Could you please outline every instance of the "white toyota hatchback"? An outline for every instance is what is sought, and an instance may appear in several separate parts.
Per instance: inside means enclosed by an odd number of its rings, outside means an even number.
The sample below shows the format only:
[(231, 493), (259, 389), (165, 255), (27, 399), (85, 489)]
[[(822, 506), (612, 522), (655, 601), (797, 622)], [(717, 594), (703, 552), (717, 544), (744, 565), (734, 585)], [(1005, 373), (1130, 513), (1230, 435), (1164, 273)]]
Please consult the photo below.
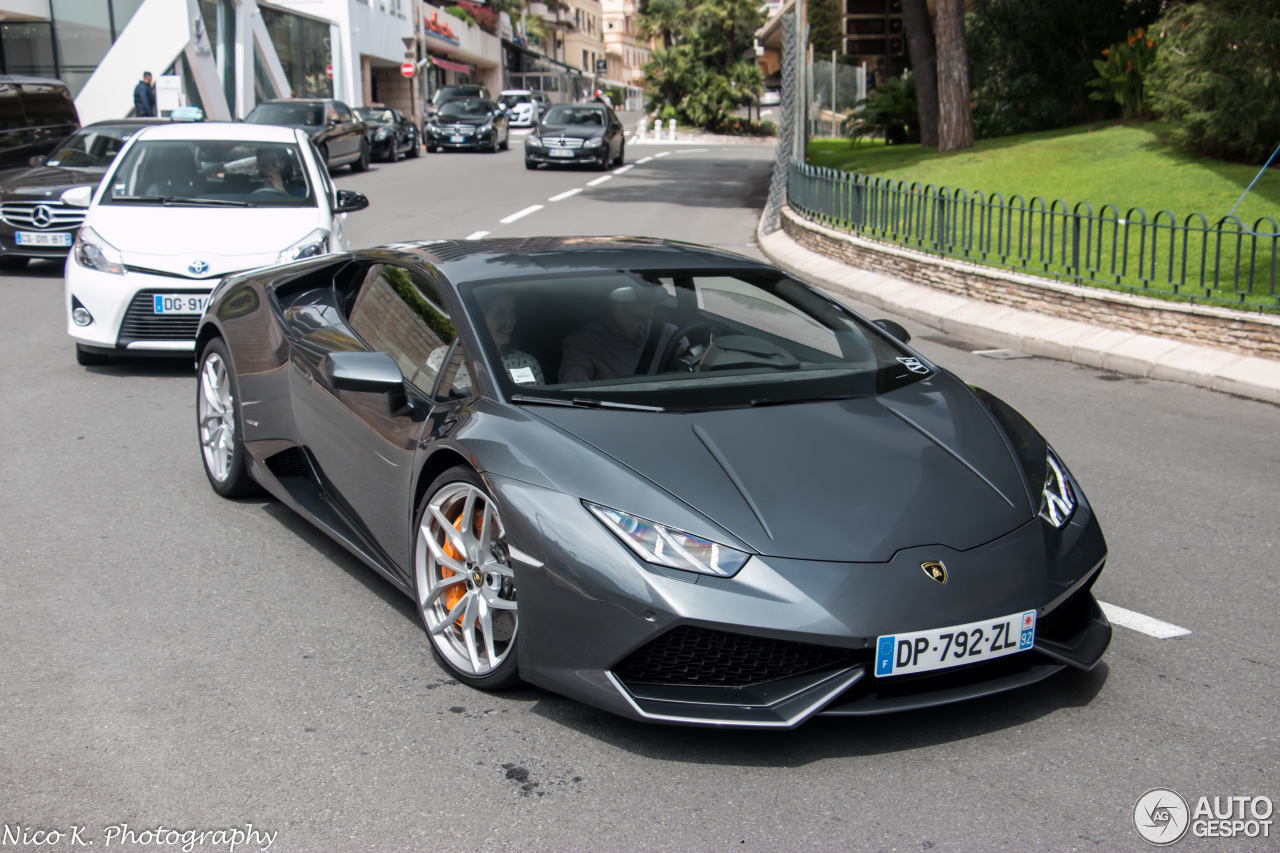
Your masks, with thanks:
[(80, 364), (100, 364), (113, 354), (173, 354), (193, 351), (197, 324), (214, 286), (225, 276), (251, 269), (348, 249), (344, 228), (346, 214), (369, 206), (361, 193), (335, 189), (306, 134), (291, 128), (230, 122), (149, 126), (133, 136), (119, 154), (98, 187), (69, 189), (62, 197), (66, 204), (89, 208), (64, 269), (67, 324)]

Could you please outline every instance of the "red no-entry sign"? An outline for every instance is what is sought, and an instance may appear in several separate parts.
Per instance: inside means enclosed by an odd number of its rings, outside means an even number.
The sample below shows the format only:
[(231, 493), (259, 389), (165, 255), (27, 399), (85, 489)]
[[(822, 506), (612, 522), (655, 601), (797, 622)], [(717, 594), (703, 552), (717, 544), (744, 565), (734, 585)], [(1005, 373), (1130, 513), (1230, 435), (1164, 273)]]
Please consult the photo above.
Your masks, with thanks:
[(413, 62), (407, 61), (400, 66), (400, 71), (403, 76), (407, 78), (413, 77), (416, 72), (416, 66)]
[(325, 73), (328, 78), (333, 78), (333, 66), (330, 64), (326, 66)]

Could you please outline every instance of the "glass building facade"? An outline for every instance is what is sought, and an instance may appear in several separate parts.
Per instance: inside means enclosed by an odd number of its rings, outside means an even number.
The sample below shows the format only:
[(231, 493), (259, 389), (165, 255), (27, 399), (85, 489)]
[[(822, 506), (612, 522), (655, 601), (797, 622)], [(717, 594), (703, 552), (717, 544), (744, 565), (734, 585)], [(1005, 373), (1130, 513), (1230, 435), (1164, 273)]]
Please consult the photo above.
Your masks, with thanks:
[(50, 0), (51, 21), (45, 22), (15, 22), (0, 24), (0, 73), (60, 78), (67, 83), (73, 95), (78, 93), (141, 4), (142, 0)]

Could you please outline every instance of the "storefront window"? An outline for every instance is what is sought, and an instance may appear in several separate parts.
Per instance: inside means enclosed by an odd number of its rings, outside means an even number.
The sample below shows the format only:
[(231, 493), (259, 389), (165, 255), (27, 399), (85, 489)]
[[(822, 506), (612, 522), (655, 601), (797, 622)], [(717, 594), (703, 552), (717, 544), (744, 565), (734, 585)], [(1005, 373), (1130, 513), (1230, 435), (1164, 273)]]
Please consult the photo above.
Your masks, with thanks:
[(113, 41), (110, 23), (110, 10), (106, 0), (52, 0), (51, 8), (57, 42), (61, 78), (69, 87), (73, 95), (77, 94), (110, 48)]
[(47, 23), (6, 23), (0, 26), (0, 45), (3, 51), (4, 74), (50, 77), (56, 76), (51, 25)]
[(333, 82), (326, 72), (332, 61), (330, 24), (264, 6), (260, 7), (261, 15), (285, 74), (294, 97), (333, 97)]

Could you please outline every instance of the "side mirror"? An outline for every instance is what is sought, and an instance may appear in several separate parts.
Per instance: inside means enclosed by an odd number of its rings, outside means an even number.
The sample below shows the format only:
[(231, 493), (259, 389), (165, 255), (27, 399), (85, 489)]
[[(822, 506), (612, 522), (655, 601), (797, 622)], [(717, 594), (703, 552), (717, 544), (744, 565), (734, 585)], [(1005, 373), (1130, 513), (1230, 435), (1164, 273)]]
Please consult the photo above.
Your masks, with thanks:
[(90, 186), (80, 186), (66, 190), (61, 194), (60, 199), (66, 205), (79, 208), (89, 208), (95, 188)]
[(45, 155), (37, 155), (31, 157), (28, 162), (30, 167), (39, 167), (44, 165), (47, 159)]
[(362, 210), (369, 206), (369, 202), (367, 198), (364, 194), (354, 191), (348, 190), (337, 190), (335, 213), (347, 213)]
[(402, 372), (394, 360), (384, 352), (332, 352), (323, 357), (320, 367), (323, 377), (335, 390), (387, 394), (387, 410), (390, 415), (404, 410), (408, 404)]
[(909, 343), (911, 339), (909, 332), (901, 325), (894, 321), (886, 319), (873, 320), (873, 324), (879, 327), (896, 339), (903, 343)]

